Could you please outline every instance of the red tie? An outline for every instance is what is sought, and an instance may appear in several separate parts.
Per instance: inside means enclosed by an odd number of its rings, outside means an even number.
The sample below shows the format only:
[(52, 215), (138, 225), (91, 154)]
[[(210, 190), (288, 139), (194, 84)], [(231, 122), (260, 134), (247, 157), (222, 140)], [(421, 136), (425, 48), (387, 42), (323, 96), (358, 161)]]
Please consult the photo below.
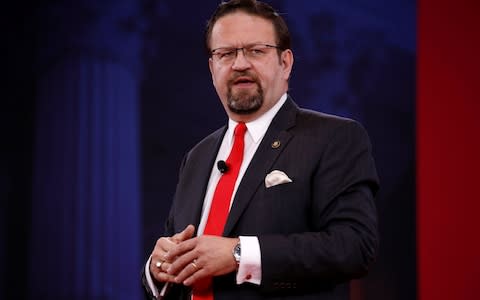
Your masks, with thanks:
[[(222, 236), (230, 207), (230, 204), (234, 188), (243, 159), (244, 149), (244, 136), (247, 129), (245, 123), (238, 123), (234, 131), (234, 144), (226, 162), (227, 167), (227, 171), (223, 173), (216, 187), (213, 197), (209, 214), (204, 232), (204, 234)], [(193, 300), (213, 300), (213, 293), (211, 283), (211, 277), (209, 279), (194, 287)]]

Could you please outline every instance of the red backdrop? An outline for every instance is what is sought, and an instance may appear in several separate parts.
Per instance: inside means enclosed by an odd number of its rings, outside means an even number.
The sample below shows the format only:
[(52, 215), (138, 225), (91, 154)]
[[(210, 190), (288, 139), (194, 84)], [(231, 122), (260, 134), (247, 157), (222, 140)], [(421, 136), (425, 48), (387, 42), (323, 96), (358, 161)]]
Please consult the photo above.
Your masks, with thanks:
[(419, 0), (418, 30), (418, 85), (417, 108), (417, 135), (418, 205), (417, 216), (418, 236), (419, 300), (462, 299), (460, 300), (480, 299), (480, 158), (480, 96), (477, 89), (480, 85), (479, 2), (474, 0), (443, 1), (435, 0)]

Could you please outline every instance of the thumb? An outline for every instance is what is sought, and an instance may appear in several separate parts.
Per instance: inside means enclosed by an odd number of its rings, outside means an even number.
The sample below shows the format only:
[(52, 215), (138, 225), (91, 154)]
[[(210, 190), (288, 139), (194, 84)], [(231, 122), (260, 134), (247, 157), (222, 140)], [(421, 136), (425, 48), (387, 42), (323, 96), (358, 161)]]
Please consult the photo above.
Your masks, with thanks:
[(195, 228), (194, 226), (190, 224), (181, 232), (174, 235), (172, 238), (175, 242), (181, 242), (185, 240), (189, 239), (194, 236), (193, 235), (195, 230)]

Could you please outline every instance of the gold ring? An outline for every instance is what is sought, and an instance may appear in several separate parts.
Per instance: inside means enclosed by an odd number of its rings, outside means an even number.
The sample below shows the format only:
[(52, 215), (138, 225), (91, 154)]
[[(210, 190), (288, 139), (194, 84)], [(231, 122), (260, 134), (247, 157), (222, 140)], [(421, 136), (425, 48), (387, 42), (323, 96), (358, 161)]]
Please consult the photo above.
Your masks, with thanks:
[(191, 262), (191, 265), (196, 269), (198, 269), (198, 267), (195, 262), (197, 260), (195, 260)]
[(162, 261), (157, 261), (155, 265), (156, 267), (160, 269), (161, 267), (164, 262)]

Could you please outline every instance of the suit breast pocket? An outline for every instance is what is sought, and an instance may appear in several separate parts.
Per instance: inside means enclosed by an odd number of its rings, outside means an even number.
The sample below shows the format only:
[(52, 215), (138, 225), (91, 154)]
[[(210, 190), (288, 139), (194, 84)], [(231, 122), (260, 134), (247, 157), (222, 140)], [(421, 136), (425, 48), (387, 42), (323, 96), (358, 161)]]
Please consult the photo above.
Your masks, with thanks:
[(305, 229), (308, 223), (309, 201), (309, 191), (302, 187), (299, 182), (293, 181), (293, 182), (276, 185), (268, 188), (264, 187), (263, 195), (262, 199), (259, 199), (259, 210), (263, 212), (266, 219), (283, 232), (296, 232)]

